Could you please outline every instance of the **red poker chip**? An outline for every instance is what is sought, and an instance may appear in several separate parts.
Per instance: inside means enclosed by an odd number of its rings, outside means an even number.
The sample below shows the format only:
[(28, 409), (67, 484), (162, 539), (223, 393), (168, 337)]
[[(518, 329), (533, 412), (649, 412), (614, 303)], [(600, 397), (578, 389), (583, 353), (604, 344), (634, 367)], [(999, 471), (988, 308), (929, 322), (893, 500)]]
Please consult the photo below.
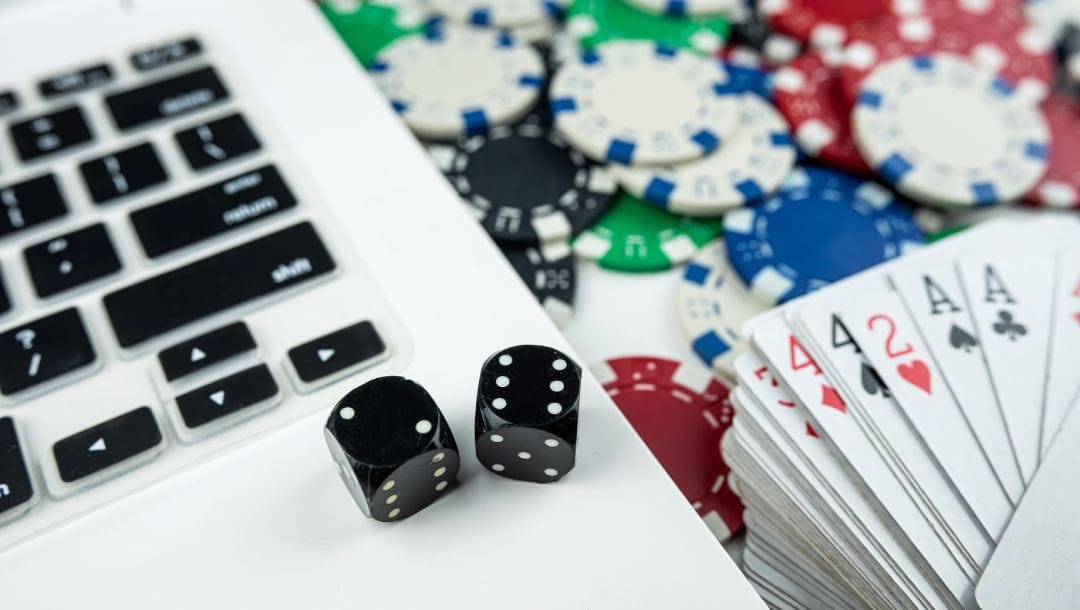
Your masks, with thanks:
[(1054, 65), (1051, 53), (1052, 41), (1043, 31), (1028, 22), (1014, 0), (950, 0), (929, 3), (926, 13), (907, 17), (882, 19), (853, 27), (844, 51), (840, 74), (842, 90), (849, 100), (856, 100), (862, 82), (878, 65), (902, 56), (935, 53), (950, 53), (967, 57), (975, 64), (999, 74), (1019, 87), (1032, 99), (1041, 99), (1049, 93), (1054, 77)]
[(652, 357), (626, 357), (609, 360), (594, 366), (593, 370), (614, 402), (715, 536), (723, 543), (743, 527), (742, 504), (728, 484), (729, 469), (723, 459), (721, 445), (724, 432), (730, 427), (734, 411), (729, 399), (730, 389), (702, 367), (687, 365), (668, 359)]
[(774, 100), (777, 107), (789, 122), (799, 147), (810, 156), (853, 172), (870, 173), (871, 169), (861, 156), (854, 142), (850, 121), (853, 104), (842, 92), (837, 69), (838, 58), (833, 58), (827, 53), (806, 53), (797, 58), (793, 63), (779, 70), (774, 76)]
[(1080, 208), (1080, 102), (1064, 95), (1054, 94), (1042, 103), (1042, 107), (1053, 135), (1049, 156), (1049, 167), (1046, 175), (1025, 199), (1029, 203), (1058, 208)]
[(760, 0), (758, 7), (772, 27), (778, 31), (819, 48), (836, 48), (844, 43), (852, 26), (889, 15), (906, 14), (920, 4), (912, 0)]

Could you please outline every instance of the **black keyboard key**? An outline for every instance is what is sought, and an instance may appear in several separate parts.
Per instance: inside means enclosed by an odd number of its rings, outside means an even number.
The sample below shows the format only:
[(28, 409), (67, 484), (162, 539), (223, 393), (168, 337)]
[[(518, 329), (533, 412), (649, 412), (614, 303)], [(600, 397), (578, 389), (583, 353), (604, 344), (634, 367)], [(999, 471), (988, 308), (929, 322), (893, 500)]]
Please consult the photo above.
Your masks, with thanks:
[(246, 324), (242, 322), (236, 322), (166, 349), (159, 353), (158, 358), (166, 378), (170, 382), (192, 374), (239, 355), (256, 349), (256, 343)]
[(130, 347), (235, 306), (278, 292), (329, 273), (335, 269), (336, 264), (310, 223), (302, 223), (144, 281), (108, 295), (104, 299), (104, 304), (120, 345)]
[(185, 424), (189, 428), (194, 429), (245, 409), (265, 402), (277, 396), (279, 389), (267, 365), (258, 365), (177, 397), (176, 401), (178, 409)]
[(189, 38), (140, 50), (131, 55), (131, 64), (137, 71), (144, 72), (174, 64), (201, 54), (202, 46), (196, 39)]
[(118, 272), (122, 267), (104, 224), (96, 224), (24, 249), (23, 255), (37, 294), (39, 298), (46, 298)]
[(96, 355), (80, 315), (76, 309), (71, 308), (19, 326), (0, 334), (0, 394), (11, 395), (46, 382), (94, 363)]
[(266, 166), (219, 183), (131, 213), (131, 220), (145, 252), (149, 258), (156, 258), (204, 240), (244, 226), (294, 207), (297, 201), (273, 166)]
[(167, 174), (153, 146), (148, 142), (121, 151), (82, 163), (79, 167), (89, 191), (95, 203), (102, 204), (137, 192), (167, 181)]
[(311, 383), (348, 369), (356, 368), (363, 363), (371, 360), (384, 353), (386, 346), (372, 324), (365, 321), (334, 332), (289, 350), (288, 356), (302, 382)]
[(16, 508), (24, 505), (32, 499), (34, 492), (28, 469), (12, 418), (0, 418), (0, 517)]
[(176, 117), (197, 111), (227, 99), (230, 95), (213, 69), (207, 67), (146, 85), (127, 91), (108, 96), (105, 101), (119, 130), (126, 131), (155, 121)]
[(67, 208), (55, 177), (49, 174), (6, 187), (0, 188), (0, 238), (63, 216), (67, 213)]
[(11, 125), (10, 132), (20, 157), (24, 161), (30, 161), (65, 150), (78, 145), (91, 141), (93, 137), (83, 112), (78, 106), (72, 106)]
[(209, 122), (177, 133), (176, 139), (193, 170), (200, 170), (226, 162), (258, 150), (261, 146), (259, 141), (251, 130), (244, 118), (238, 113), (225, 118)]
[(61, 479), (67, 483), (72, 483), (145, 453), (161, 445), (163, 436), (151, 409), (144, 406), (77, 433), (54, 443), (53, 452)]
[(113, 69), (107, 64), (102, 63), (63, 73), (43, 81), (39, 83), (39, 91), (44, 98), (51, 98), (86, 90), (109, 83), (113, 80)]
[(2, 272), (0, 269), (0, 316), (4, 315), (12, 309), (12, 304), (6, 289)]
[(17, 95), (12, 91), (4, 91), (0, 93), (0, 116), (11, 113), (18, 108), (19, 104)]

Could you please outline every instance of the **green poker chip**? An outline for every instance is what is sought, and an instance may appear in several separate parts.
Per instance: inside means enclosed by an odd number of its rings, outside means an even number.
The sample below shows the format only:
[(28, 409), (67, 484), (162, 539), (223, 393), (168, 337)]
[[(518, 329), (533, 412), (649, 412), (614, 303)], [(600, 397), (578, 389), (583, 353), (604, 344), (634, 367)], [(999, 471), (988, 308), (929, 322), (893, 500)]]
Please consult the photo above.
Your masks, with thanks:
[(359, 3), (351, 10), (341, 7), (336, 7), (333, 3), (325, 2), (320, 4), (321, 10), (339, 36), (346, 44), (360, 63), (366, 68), (370, 67), (379, 53), (388, 45), (402, 37), (418, 33), (424, 29), (426, 21), (419, 12), (405, 8), (404, 4), (398, 7), (368, 2)]
[(593, 49), (596, 45), (613, 40), (649, 40), (668, 45), (694, 50), (710, 56), (720, 50), (730, 31), (730, 20), (721, 16), (700, 17), (660, 15), (647, 12), (632, 6), (623, 0), (574, 0), (566, 12), (569, 31), (585, 49)]
[(939, 231), (927, 236), (926, 241), (929, 244), (937, 242), (962, 232), (969, 227), (961, 225)]
[(600, 266), (617, 271), (644, 272), (666, 270), (691, 259), (701, 247), (717, 237), (722, 227), (721, 219), (692, 218), (676, 215), (657, 208), (628, 193), (619, 194), (610, 208), (596, 223), (574, 241), (574, 250), (581, 257), (596, 261)]

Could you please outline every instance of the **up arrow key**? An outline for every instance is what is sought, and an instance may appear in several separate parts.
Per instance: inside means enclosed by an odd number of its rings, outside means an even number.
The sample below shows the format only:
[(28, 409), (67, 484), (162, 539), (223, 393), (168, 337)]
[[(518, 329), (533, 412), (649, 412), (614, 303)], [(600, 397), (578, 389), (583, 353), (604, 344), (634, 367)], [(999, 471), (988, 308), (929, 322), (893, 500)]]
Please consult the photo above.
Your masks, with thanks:
[(332, 349), (320, 349), (317, 353), (318, 357), (321, 362), (326, 362), (336, 354), (336, 350)]
[(194, 363), (202, 360), (207, 357), (206, 353), (197, 347), (195, 347), (191, 350), (190, 357), (190, 362)]
[(107, 448), (104, 438), (98, 438), (89, 448), (89, 452), (98, 452), (105, 451)]

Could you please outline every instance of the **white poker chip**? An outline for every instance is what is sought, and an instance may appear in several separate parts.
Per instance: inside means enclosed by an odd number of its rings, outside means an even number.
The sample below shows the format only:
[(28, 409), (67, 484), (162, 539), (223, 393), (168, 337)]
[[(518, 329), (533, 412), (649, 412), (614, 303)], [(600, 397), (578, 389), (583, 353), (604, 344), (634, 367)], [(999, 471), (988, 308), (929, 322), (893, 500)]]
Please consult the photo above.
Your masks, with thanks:
[(624, 165), (677, 163), (701, 157), (713, 151), (734, 129), (741, 104), (739, 92), (728, 86), (729, 76), (721, 64), (688, 52), (646, 41), (619, 41), (606, 43), (564, 64), (554, 77), (550, 93), (556, 128), (574, 146), (594, 160)]
[(557, 19), (569, 0), (427, 0), (430, 8), (457, 22), (486, 27), (516, 27), (535, 24), (539, 22)]
[(689, 16), (707, 16), (721, 14), (732, 16), (739, 15), (744, 9), (742, 0), (626, 0), (629, 4), (648, 12), (676, 17)]
[(900, 58), (881, 65), (873, 71), (861, 86), (853, 117), (854, 136), (860, 153), (877, 172), (902, 193), (927, 204), (966, 206), (990, 205), (1015, 200), (1030, 190), (1047, 170), (1050, 132), (1040, 109), (1018, 94), (1011, 84), (953, 54), (935, 54)]
[(486, 132), (489, 127), (512, 122), (525, 116), (541, 96), (545, 74), (542, 57), (531, 46), (518, 44), (511, 34), (486, 29), (443, 26), (397, 40), (381, 52), (370, 70), (376, 82), (411, 129), (420, 137), (441, 139)]
[(797, 154), (787, 122), (770, 103), (754, 94), (744, 94), (741, 106), (739, 125), (729, 138), (714, 152), (701, 158), (677, 165), (660, 167), (613, 167), (616, 178), (626, 190), (650, 203), (677, 213), (694, 216), (717, 215), (728, 209), (764, 198), (779, 188), (794, 168)]
[(715, 371), (731, 379), (735, 378), (734, 361), (737, 355), (747, 344), (740, 330), (746, 321), (768, 309), (768, 305), (754, 297), (729, 263), (724, 242), (717, 240), (705, 246), (687, 266), (676, 292), (676, 308), (681, 330), (696, 354)]
[(1055, 36), (1059, 35), (1066, 26), (1072, 25), (1080, 28), (1080, 4), (1073, 0), (1025, 0), (1024, 7), (1027, 18), (1050, 34)]

